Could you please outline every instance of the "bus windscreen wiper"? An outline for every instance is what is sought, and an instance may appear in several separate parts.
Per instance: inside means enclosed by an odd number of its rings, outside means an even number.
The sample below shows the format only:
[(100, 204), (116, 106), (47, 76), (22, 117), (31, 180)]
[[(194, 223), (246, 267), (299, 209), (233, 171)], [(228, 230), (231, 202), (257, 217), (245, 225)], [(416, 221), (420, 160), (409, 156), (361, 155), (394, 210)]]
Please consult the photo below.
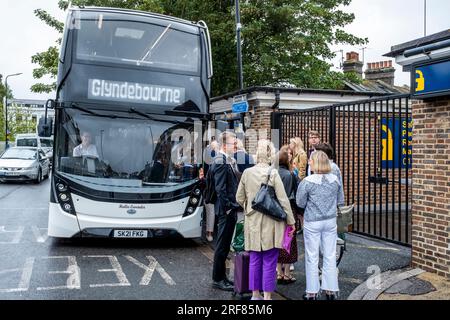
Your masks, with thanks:
[(200, 112), (187, 111), (177, 110), (167, 110), (166, 109), (165, 114), (170, 115), (179, 115), (192, 116), (200, 118), (208, 118), (209, 116), (209, 114)]
[(154, 118), (147, 114), (137, 110), (135, 108), (131, 108), (128, 110), (130, 113), (134, 113), (146, 118), (150, 120), (155, 120)]
[(176, 124), (186, 124), (186, 122), (179, 121), (173, 120), (160, 119), (156, 119), (146, 113), (139, 111), (134, 108), (131, 108), (127, 110), (130, 113), (134, 113), (146, 118), (153, 121), (164, 122), (166, 122)]
[(169, 24), (161, 34), (152, 45), (148, 51), (146, 53), (141, 59), (140, 62), (142, 62), (148, 58), (146, 57), (150, 57), (152, 52), (153, 52), (154, 48), (156, 48), (156, 47), (164, 36), (169, 30), (171, 26), (171, 24)]
[(73, 102), (70, 106), (70, 108), (76, 109), (90, 114), (95, 116), (102, 117), (106, 117), (114, 119), (118, 117), (115, 115), (108, 115), (100, 114), (94, 111), (81, 107), (74, 103)]

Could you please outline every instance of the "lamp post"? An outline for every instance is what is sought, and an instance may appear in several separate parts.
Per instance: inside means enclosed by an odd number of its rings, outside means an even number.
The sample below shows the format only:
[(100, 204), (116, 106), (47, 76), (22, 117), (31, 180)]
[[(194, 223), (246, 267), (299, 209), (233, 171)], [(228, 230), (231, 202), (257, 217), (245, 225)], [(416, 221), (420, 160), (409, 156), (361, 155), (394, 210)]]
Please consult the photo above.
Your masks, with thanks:
[[(235, 0), (236, 18), (236, 27), (237, 49), (237, 55), (238, 69), (239, 91), (241, 92), (243, 89), (243, 81), (242, 60), (241, 38), (241, 30), (242, 26), (240, 21), (240, 17), (239, 0)], [(244, 113), (240, 113), (240, 121), (242, 126), (242, 130), (245, 131), (244, 117)]]
[(428, 36), (427, 35), (427, 0), (424, 0), (424, 37)]
[(8, 77), (10, 77), (17, 76), (23, 74), (21, 73), (17, 73), (15, 74), (11, 74), (6, 76), (5, 79), (5, 92), (6, 90), (5, 97), (5, 150), (9, 147), (8, 142), (8, 100), (7, 102), (8, 96), (8, 83), (7, 85)]

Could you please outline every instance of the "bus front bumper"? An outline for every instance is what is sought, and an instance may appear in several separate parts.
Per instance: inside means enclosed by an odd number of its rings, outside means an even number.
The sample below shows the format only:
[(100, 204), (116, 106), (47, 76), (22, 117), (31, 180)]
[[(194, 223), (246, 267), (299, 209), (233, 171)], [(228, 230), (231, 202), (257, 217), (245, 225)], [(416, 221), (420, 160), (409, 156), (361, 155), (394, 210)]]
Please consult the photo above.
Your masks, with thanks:
[(203, 207), (199, 205), (194, 213), (186, 217), (179, 216), (167, 218), (141, 219), (129, 219), (109, 218), (79, 214), (75, 215), (69, 214), (63, 211), (57, 203), (50, 203), (49, 210), (49, 218), (48, 233), (49, 237), (62, 238), (94, 237), (113, 238), (115, 230), (147, 230), (148, 238), (163, 236), (170, 236), (178, 234), (184, 238), (201, 238), (201, 227)]

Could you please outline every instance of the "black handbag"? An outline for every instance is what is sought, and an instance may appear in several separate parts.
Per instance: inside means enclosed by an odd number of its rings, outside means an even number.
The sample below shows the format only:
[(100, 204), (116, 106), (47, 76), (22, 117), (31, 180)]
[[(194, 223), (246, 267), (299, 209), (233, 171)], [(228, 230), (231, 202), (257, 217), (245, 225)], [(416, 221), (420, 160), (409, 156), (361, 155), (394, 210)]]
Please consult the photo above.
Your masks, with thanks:
[(271, 172), (274, 168), (270, 168), (266, 184), (262, 184), (260, 189), (252, 202), (252, 209), (253, 209), (266, 215), (277, 221), (287, 221), (287, 214), (283, 209), (276, 196), (275, 190), (273, 186), (269, 186), (269, 181)]

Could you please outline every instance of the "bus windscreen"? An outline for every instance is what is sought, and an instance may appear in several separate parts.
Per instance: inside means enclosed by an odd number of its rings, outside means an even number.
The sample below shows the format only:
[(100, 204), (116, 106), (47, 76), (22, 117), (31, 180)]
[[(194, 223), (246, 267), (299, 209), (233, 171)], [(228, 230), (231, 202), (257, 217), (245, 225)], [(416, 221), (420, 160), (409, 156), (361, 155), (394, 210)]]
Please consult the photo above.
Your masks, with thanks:
[(200, 61), (200, 44), (199, 35), (175, 29), (170, 23), (164, 26), (136, 21), (125, 21), (122, 17), (104, 13), (82, 13), (77, 31), (77, 47), (76, 56), (78, 60), (124, 64), (162, 69), (181, 72), (198, 73)]

